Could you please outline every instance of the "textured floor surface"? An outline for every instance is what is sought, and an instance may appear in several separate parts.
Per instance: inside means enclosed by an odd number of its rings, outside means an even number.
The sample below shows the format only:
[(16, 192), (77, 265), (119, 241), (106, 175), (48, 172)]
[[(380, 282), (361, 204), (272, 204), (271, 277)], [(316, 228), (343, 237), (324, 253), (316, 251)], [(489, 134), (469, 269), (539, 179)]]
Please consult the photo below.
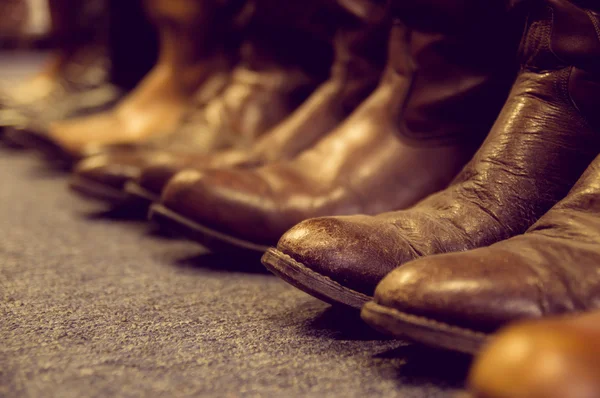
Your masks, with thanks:
[(210, 254), (193, 243), (165, 238), (143, 222), (131, 221), (68, 193), (65, 175), (49, 171), (34, 155), (0, 149), (0, 397), (149, 397), (236, 396), (449, 397), (460, 391), (468, 364), (467, 358), (381, 338), (360, 322), (356, 314), (341, 312), (289, 286), (249, 262)]

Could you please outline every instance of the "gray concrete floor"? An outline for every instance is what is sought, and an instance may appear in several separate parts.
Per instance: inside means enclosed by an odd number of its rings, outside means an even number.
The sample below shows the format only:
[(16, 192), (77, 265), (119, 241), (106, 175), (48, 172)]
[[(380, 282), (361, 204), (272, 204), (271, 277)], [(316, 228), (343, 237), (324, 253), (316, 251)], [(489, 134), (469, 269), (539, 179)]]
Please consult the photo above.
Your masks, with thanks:
[[(468, 358), (386, 339), (370, 330), (354, 313), (340, 312), (263, 272), (259, 264), (212, 254), (194, 243), (166, 238), (146, 223), (134, 221), (72, 195), (66, 188), (66, 176), (52, 171), (32, 154), (2, 149), (0, 159), (0, 397), (190, 397), (194, 396), (361, 397), (365, 396), (448, 397), (460, 392), (468, 366)], [(33, 63), (31, 56), (19, 59), (0, 55), (0, 76), (25, 70), (17, 65)]]

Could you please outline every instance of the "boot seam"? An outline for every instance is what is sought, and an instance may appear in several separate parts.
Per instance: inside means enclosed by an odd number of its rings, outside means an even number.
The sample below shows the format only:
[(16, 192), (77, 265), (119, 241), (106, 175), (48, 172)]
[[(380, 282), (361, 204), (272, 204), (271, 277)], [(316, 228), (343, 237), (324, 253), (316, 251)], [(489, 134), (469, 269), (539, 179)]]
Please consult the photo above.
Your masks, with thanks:
[(600, 25), (596, 18), (594, 16), (592, 12), (588, 10), (585, 11), (585, 12), (595, 29), (598, 41), (600, 41)]
[(564, 80), (563, 78), (562, 90), (564, 90), (563, 94), (567, 97), (570, 104), (576, 112), (582, 119), (586, 127), (593, 131), (595, 130), (593, 125), (586, 116), (581, 110), (577, 104), (577, 103), (573, 98), (570, 90), (571, 78), (576, 67), (570, 66), (568, 75)]

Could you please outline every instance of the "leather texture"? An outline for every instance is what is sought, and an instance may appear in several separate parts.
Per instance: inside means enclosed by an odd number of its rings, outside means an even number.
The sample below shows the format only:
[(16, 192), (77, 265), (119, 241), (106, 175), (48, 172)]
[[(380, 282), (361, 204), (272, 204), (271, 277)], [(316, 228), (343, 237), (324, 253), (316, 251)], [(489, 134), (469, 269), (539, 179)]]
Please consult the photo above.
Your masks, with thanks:
[[(327, 39), (333, 46), (335, 54), (329, 78), (316, 89), (299, 108), (290, 114), (295, 105), (288, 98), (300, 87), (288, 86), (294, 75), (283, 75), (277, 80), (273, 71), (251, 74), (246, 70), (237, 83), (228, 87), (224, 95), (198, 110), (187, 126), (161, 140), (153, 142), (149, 152), (147, 142), (132, 153), (130, 164), (137, 160), (140, 169), (144, 169), (139, 181), (142, 186), (159, 194), (170, 177), (183, 168), (252, 167), (280, 159), (290, 158), (311, 145), (341, 122), (374, 90), (381, 76), (385, 61), (385, 45), (389, 31), (389, 19), (363, 22), (337, 9), (338, 28), (332, 38)], [(112, 181), (116, 182), (117, 160), (105, 155), (106, 167), (95, 161), (93, 168), (79, 167), (78, 174), (100, 176), (102, 167), (113, 175)], [(124, 172), (119, 187), (125, 183), (129, 175)], [(268, 101), (259, 101), (261, 90)], [(140, 155), (140, 150), (149, 153), (146, 157)], [(244, 99), (243, 95), (251, 96), (249, 100)], [(156, 152), (161, 152), (157, 158)]]
[[(450, 60), (437, 62), (462, 45), (471, 48), (471, 53), (461, 48), (461, 53), (474, 55), (478, 49), (471, 40), (460, 41), (460, 33), (451, 33), (414, 30), (397, 21), (392, 29), (387, 70), (377, 90), (342, 124), (312, 147), (291, 160), (275, 162), (250, 170), (185, 171), (175, 176), (166, 187), (161, 200), (166, 207), (220, 232), (255, 243), (274, 245), (285, 231), (303, 220), (313, 217), (361, 213), (372, 214), (409, 207), (425, 197), (447, 186), (471, 157), (487, 133), (509, 90), (516, 69), (511, 61), (519, 41), (513, 44), (511, 51), (493, 53), (494, 58), (473, 65), (470, 70), (456, 68), (451, 71), (452, 78), (430, 79), (431, 86), (416, 82), (421, 73), (433, 75), (434, 67), (430, 62), (440, 66), (438, 75), (445, 76), (450, 72), (446, 66)], [(427, 112), (427, 103), (434, 109), (445, 103), (449, 113), (461, 108), (460, 103), (471, 107), (471, 113), (464, 114), (464, 131), (453, 127), (441, 134), (442, 128), (433, 127), (437, 111)], [(408, 137), (401, 122), (403, 113), (428, 114), (428, 123), (411, 123), (412, 133)], [(490, 40), (508, 40), (502, 30), (511, 28), (489, 24)], [(504, 84), (504, 91), (489, 91), (484, 87)], [(319, 237), (309, 244), (312, 250), (325, 242)], [(474, 126), (478, 126), (478, 135), (473, 133)], [(446, 125), (447, 119), (443, 117), (440, 123)], [(505, 44), (498, 49), (512, 47)], [(499, 62), (507, 67), (498, 68)], [(413, 105), (420, 108), (412, 112)]]
[(600, 309), (600, 279), (597, 272), (600, 259), (600, 168), (600, 158), (597, 158), (568, 195), (535, 223), (525, 234), (476, 250), (430, 257), (406, 264), (389, 274), (377, 287), (375, 299), (385, 305), (451, 324), (485, 332), (493, 331), (506, 324), (516, 320), (582, 312)]
[[(374, 217), (366, 216), (334, 217), (309, 220), (298, 225), (284, 235), (278, 245), (279, 249), (310, 268), (360, 292), (371, 295), (377, 283), (388, 273), (400, 265), (418, 258), (442, 253), (463, 251), (493, 244), (524, 232), (565, 195), (597, 154), (600, 147), (598, 125), (594, 124), (594, 115), (584, 112), (598, 102), (598, 73), (579, 60), (597, 59), (596, 53), (587, 53), (588, 49), (595, 48), (598, 37), (594, 29), (598, 16), (563, 0), (554, 0), (530, 5), (527, 27), (521, 46), (522, 67), (505, 105), (485, 142), (475, 156), (448, 188), (425, 199), (409, 210), (385, 213)], [(579, 38), (566, 45), (561, 33), (571, 28), (576, 20)], [(405, 289), (402, 297), (418, 306), (415, 296), (420, 289), (411, 288), (409, 293)], [(436, 274), (431, 267), (424, 267), (423, 281), (432, 279)], [(539, 307), (523, 305), (513, 309), (535, 314)], [(490, 311), (486, 319), (503, 319), (502, 310)], [(482, 297), (478, 305), (498, 305), (494, 299)], [(450, 275), (440, 266), (439, 281)], [(405, 273), (418, 267), (417, 263), (411, 265)], [(490, 284), (497, 283), (496, 278), (488, 278)], [(447, 295), (442, 302), (451, 303)]]
[(584, 397), (600, 396), (600, 368), (597, 359), (600, 354), (600, 315), (597, 311), (588, 314), (569, 317), (558, 317), (536, 322), (522, 322), (508, 328), (497, 335), (486, 349), (479, 355), (470, 372), (468, 384), (469, 390), (474, 398), (505, 398), (520, 397), (543, 398)]

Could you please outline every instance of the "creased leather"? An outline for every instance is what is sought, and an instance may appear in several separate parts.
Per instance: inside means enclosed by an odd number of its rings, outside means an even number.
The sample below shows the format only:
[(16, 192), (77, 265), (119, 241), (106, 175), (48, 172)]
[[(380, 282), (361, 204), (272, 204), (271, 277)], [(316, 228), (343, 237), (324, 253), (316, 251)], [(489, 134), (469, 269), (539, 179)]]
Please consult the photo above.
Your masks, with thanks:
[[(554, 51), (558, 37), (549, 33), (561, 31), (552, 15), (560, 12), (586, 13), (563, 0), (539, 2), (531, 6), (529, 20), (521, 47), (522, 68), (502, 111), (484, 144), (450, 187), (424, 200), (409, 210), (382, 214), (374, 217), (362, 216), (313, 219), (300, 224), (287, 233), (279, 242), (279, 249), (309, 267), (366, 294), (372, 294), (378, 281), (395, 268), (417, 258), (443, 253), (463, 251), (489, 245), (522, 233), (568, 193), (581, 174), (598, 153), (600, 146), (599, 128), (588, 123), (589, 115), (583, 113), (588, 104), (596, 103), (598, 93), (590, 88), (596, 87), (599, 78), (598, 71), (587, 71), (586, 79), (572, 79), (572, 74), (584, 66), (566, 64), (563, 59), (581, 59), (581, 54), (574, 54), (565, 49), (560, 60)], [(522, 305), (514, 307), (533, 316), (540, 309), (535, 306)], [(579, 106), (574, 105), (572, 93), (588, 92), (589, 96), (578, 96)], [(595, 34), (578, 38), (583, 42), (599, 40)], [(501, 311), (491, 311), (487, 319), (501, 319)], [(531, 277), (523, 269), (520, 278)], [(425, 275), (432, 275), (429, 267)], [(477, 302), (486, 307), (486, 301)]]
[(406, 264), (393, 272), (377, 287), (376, 299), (385, 305), (452, 324), (486, 332), (491, 332), (512, 321), (596, 310), (600, 308), (600, 278), (598, 274), (600, 255), (600, 156), (587, 170), (569, 194), (527, 230), (525, 234), (494, 244), (489, 247), (462, 253), (434, 256)]
[[(495, 61), (509, 65), (500, 74), (495, 66), (487, 72), (484, 65), (475, 74), (465, 69), (460, 76), (461, 85), (447, 87), (444, 78), (431, 82), (432, 87), (423, 86), (411, 91), (410, 67), (413, 63), (413, 50), (420, 53), (419, 58), (433, 61), (444, 53), (446, 38), (443, 32), (415, 32), (398, 21), (392, 29), (387, 70), (377, 90), (342, 124), (315, 145), (290, 161), (280, 161), (247, 171), (225, 169), (193, 173), (187, 172), (175, 177), (165, 189), (162, 199), (166, 206), (220, 232), (261, 244), (274, 244), (285, 231), (302, 220), (313, 217), (361, 213), (372, 214), (409, 207), (425, 197), (447, 186), (470, 158), (489, 129), (510, 87), (508, 75), (514, 77), (511, 56), (499, 50)], [(464, 129), (454, 129), (452, 143), (427, 140), (429, 132), (424, 130), (418, 143), (408, 142), (401, 132), (398, 120), (402, 118), (404, 104), (408, 103), (418, 103), (422, 110), (445, 102), (448, 112), (463, 105), (477, 104), (472, 113), (462, 113)], [(411, 47), (417, 43), (410, 38), (418, 34), (423, 38), (430, 37), (435, 44), (416, 49)], [(489, 84), (505, 85), (505, 92), (470, 89)], [(437, 131), (435, 115), (445, 113), (435, 111), (427, 114), (431, 117), (427, 130)], [(446, 72), (442, 62), (437, 73), (442, 77)], [(434, 93), (437, 87), (443, 94), (440, 102)], [(466, 91), (473, 92), (478, 99), (464, 95)], [(479, 126), (478, 136), (471, 131), (474, 125)], [(427, 66), (432, 76), (436, 66)], [(451, 36), (452, 47), (459, 46)], [(446, 125), (446, 117), (438, 121)], [(494, 34), (500, 34), (494, 25)], [(422, 95), (423, 99), (412, 99)]]

